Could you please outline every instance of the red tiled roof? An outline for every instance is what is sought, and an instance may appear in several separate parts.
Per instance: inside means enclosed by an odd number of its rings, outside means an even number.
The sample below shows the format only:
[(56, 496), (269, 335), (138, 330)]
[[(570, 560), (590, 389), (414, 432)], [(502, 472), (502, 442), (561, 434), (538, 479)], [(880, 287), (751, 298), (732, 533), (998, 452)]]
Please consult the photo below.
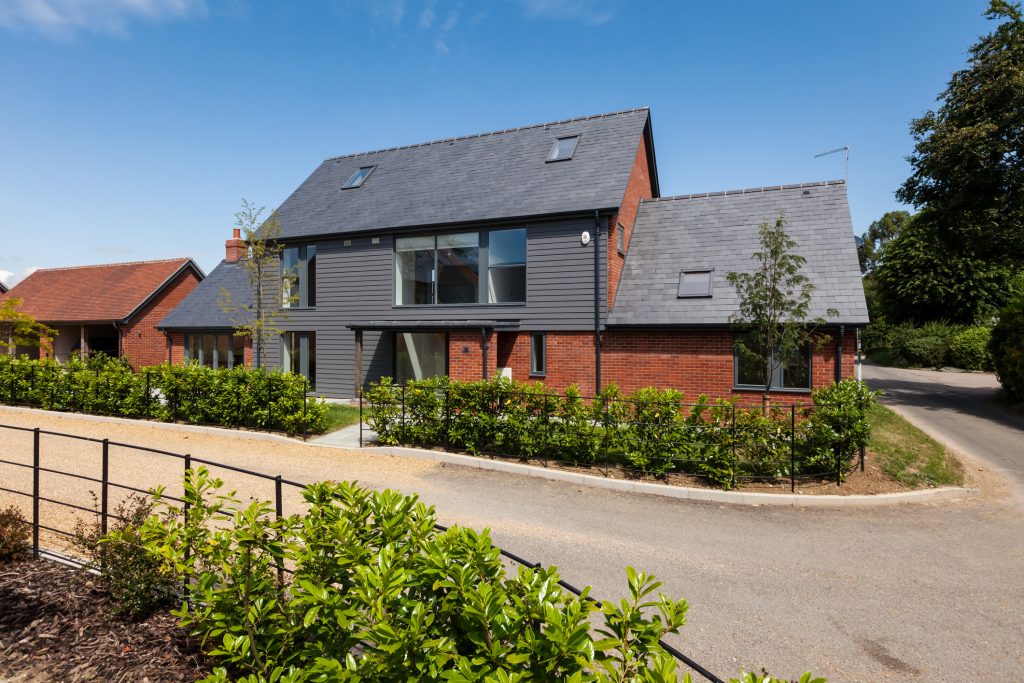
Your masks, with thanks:
[(41, 322), (53, 323), (98, 321), (123, 321), (191, 260), (186, 258), (164, 260), (36, 270), (0, 298), (18, 298), (24, 301), (19, 310), (31, 315)]

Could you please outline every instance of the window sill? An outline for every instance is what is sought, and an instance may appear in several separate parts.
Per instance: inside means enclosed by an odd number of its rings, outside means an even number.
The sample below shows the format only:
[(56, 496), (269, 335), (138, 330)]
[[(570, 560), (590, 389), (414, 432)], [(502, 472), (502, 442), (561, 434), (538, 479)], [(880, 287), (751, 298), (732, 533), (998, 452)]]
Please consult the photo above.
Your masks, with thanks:
[[(768, 393), (810, 394), (813, 390), (809, 388), (781, 388), (773, 387)], [(766, 390), (764, 386), (741, 385), (734, 385), (732, 389), (734, 391), (766, 393)]]
[(538, 373), (533, 372), (529, 373), (529, 378), (532, 379), (545, 379), (546, 377), (546, 373)]

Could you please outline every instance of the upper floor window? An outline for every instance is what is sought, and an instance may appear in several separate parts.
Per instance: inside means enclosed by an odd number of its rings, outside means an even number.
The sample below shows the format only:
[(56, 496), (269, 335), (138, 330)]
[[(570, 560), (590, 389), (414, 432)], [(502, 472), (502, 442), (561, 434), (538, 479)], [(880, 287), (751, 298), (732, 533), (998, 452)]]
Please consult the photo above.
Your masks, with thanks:
[(568, 160), (572, 158), (579, 141), (579, 135), (563, 137), (556, 139), (547, 159), (548, 162)]
[(342, 187), (342, 189), (352, 189), (360, 187), (374, 170), (377, 167), (372, 165), (371, 166), (361, 167), (350, 177)]
[(428, 236), (402, 237), (395, 240), (396, 266), (395, 305), (416, 305), (506, 303), (526, 302), (526, 229), (519, 228), (481, 232), (454, 233)]
[(297, 308), (314, 307), (316, 303), (316, 245), (288, 246), (282, 250), (281, 262), (282, 266), (282, 308)]
[(712, 297), (713, 271), (709, 270), (702, 271), (685, 271), (680, 273), (677, 298), (689, 298)]

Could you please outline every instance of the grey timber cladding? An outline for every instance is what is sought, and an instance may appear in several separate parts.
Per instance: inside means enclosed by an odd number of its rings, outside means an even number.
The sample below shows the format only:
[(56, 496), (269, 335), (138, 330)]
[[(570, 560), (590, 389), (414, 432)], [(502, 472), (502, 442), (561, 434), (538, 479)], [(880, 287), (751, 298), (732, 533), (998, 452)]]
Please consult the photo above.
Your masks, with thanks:
[[(287, 239), (441, 224), (538, 216), (619, 207), (650, 112), (645, 108), (634, 110), (333, 158), (323, 162), (278, 209), (282, 239)], [(577, 134), (581, 136), (572, 160), (546, 163), (556, 137)], [(341, 189), (345, 182), (362, 166), (377, 166), (363, 185), (356, 189)]]
[[(431, 321), (473, 320), (518, 321), (520, 331), (593, 330), (594, 320), (594, 239), (586, 247), (580, 243), (580, 233), (595, 230), (592, 217), (525, 223), (527, 231), (527, 300), (526, 304), (394, 307), (394, 234), (378, 234), (379, 244), (372, 244), (370, 235), (351, 236), (351, 246), (344, 246), (344, 239), (317, 241), (317, 305), (315, 309), (290, 309), (285, 319), (276, 322), (283, 331), (316, 331), (317, 361), (317, 391), (333, 397), (348, 397), (354, 394), (355, 370), (355, 335), (348, 325), (381, 321), (406, 321), (419, 324)], [(392, 372), (392, 334), (364, 331), (364, 371), (367, 382)], [(271, 368), (280, 365), (280, 342), (276, 339), (268, 345), (267, 354)], [(605, 309), (604, 271), (601, 269), (600, 308)]]
[(219, 329), (232, 328), (236, 324), (231, 318), (241, 319), (242, 314), (229, 314), (223, 311), (219, 303), (222, 289), (227, 289), (236, 305), (249, 304), (253, 298), (248, 273), (242, 263), (222, 261), (162, 322), (158, 325), (158, 329), (193, 329), (214, 328)]
[[(754, 271), (755, 263), (750, 256), (759, 248), (759, 226), (764, 222), (774, 223), (781, 213), (785, 217), (787, 234), (799, 244), (796, 251), (807, 259), (803, 271), (815, 286), (809, 318), (824, 316), (828, 308), (838, 309), (840, 315), (829, 322), (866, 325), (868, 317), (844, 181), (664, 198), (641, 202), (623, 275), (608, 321), (609, 326), (662, 325), (726, 325), (739, 306), (736, 291), (725, 279), (729, 271)], [(711, 298), (677, 298), (680, 271), (714, 269)]]

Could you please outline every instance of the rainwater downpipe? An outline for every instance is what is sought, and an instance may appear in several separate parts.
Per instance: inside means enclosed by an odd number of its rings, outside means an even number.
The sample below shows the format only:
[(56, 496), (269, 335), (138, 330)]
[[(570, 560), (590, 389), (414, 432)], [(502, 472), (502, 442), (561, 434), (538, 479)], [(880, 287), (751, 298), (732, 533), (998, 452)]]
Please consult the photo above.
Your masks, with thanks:
[(835, 381), (838, 382), (842, 381), (842, 364), (843, 344), (845, 333), (845, 325), (841, 324), (839, 327), (839, 337), (837, 341), (835, 355)]
[(488, 379), (488, 351), (489, 347), (488, 336), (486, 327), (481, 327), (482, 341), (482, 351), (483, 373), (483, 378), (486, 382)]
[(594, 216), (595, 221), (594, 256), (594, 332), (595, 354), (595, 394), (601, 392), (601, 349), (602, 345), (601, 332), (600, 281), (601, 226), (600, 213), (595, 209)]

